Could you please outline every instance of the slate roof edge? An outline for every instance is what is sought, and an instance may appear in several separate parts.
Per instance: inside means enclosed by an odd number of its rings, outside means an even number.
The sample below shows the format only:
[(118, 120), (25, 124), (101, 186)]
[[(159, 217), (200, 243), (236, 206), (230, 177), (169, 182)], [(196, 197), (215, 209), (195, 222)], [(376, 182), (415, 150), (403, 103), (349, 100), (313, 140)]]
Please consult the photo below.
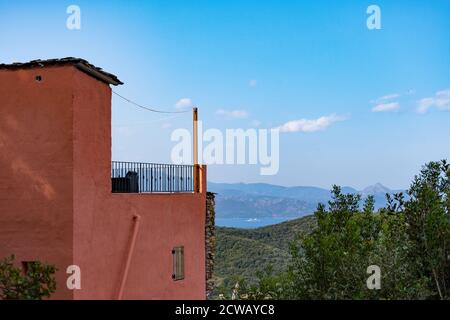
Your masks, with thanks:
[(21, 63), (0, 64), (0, 69), (7, 69), (12, 70), (16, 69), (31, 68), (51, 66), (60, 65), (73, 65), (80, 70), (99, 80), (103, 82), (117, 86), (124, 84), (115, 75), (107, 72), (102, 69), (91, 64), (86, 60), (80, 58), (69, 57), (65, 58), (57, 59), (37, 60), (33, 60), (28, 62)]

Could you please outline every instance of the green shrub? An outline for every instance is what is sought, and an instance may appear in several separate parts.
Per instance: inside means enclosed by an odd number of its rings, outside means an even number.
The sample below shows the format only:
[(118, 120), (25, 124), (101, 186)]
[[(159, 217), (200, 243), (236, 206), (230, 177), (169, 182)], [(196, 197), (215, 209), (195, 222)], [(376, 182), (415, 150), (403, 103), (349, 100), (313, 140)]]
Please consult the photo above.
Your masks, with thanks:
[(28, 264), (26, 272), (14, 265), (15, 256), (11, 256), (6, 258), (0, 262), (0, 299), (15, 300), (41, 300), (42, 298), (49, 297), (56, 289), (56, 281), (54, 277), (56, 270), (54, 266), (41, 263), (42, 262), (33, 262)]

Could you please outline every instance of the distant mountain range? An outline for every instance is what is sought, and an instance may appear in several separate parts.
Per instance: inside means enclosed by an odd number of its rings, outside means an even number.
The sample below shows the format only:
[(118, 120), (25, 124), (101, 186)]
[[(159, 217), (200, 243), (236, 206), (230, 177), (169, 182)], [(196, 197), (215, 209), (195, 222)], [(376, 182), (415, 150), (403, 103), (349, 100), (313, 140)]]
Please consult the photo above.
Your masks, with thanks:
[[(313, 213), (317, 207), (318, 203), (322, 203), (326, 204), (331, 198), (330, 190), (316, 187), (304, 186), (286, 187), (268, 184), (260, 183), (247, 184), (243, 183), (229, 184), (208, 182), (208, 190), (217, 194), (216, 197), (216, 214), (217, 218), (258, 218), (275, 217), (292, 218), (301, 217)], [(351, 187), (342, 187), (343, 193), (359, 193), (364, 199), (369, 195), (373, 195), (375, 199), (375, 206), (377, 209), (386, 205), (386, 193), (391, 194), (403, 191), (404, 190), (392, 190), (384, 186), (380, 183), (362, 189), (361, 191)]]

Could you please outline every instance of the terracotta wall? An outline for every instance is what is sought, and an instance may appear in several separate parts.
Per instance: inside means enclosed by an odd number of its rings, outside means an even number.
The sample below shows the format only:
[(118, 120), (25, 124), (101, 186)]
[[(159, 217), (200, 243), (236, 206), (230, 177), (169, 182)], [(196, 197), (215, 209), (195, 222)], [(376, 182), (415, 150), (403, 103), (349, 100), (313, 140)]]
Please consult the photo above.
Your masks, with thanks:
[[(50, 92), (36, 93), (46, 112), (41, 114), (41, 108), (33, 111), (39, 119), (54, 119), (46, 125), (39, 121), (31, 134), (28, 128), (31, 118), (21, 120), (25, 130), (18, 135), (29, 137), (45, 134), (51, 142), (46, 149), (38, 143), (30, 150), (8, 130), (7, 138), (2, 138), (5, 125), (0, 125), (0, 148), (6, 151), (16, 146), (15, 157), (26, 157), (27, 165), (38, 157), (40, 163), (49, 162), (48, 166), (40, 170), (40, 179), (49, 179), (47, 189), (43, 183), (36, 183), (44, 190), (54, 190), (52, 199), (46, 198), (45, 192), (32, 192), (32, 198), (26, 207), (11, 207), (5, 216), (2, 211), (16, 201), (18, 196), (0, 196), (0, 217), (5, 224), (0, 225), (0, 256), (10, 251), (22, 253), (21, 258), (26, 255), (56, 263), (60, 269), (65, 269), (70, 264), (80, 265), (82, 274), (81, 290), (71, 291), (67, 290), (60, 274), (58, 279), (59, 287), (56, 297), (70, 298), (73, 292), (75, 299), (113, 299), (117, 297), (130, 245), (134, 215), (141, 216), (134, 252), (124, 290), (123, 299), (205, 299), (205, 213), (206, 191), (204, 187), (200, 194), (111, 194), (111, 89), (105, 84), (71, 67), (64, 67), (48, 71), (55, 82), (49, 83)], [(181, 245), (185, 246), (185, 280), (172, 281), (172, 248)], [(4, 166), (12, 168), (0, 175), (0, 185), (5, 188), (4, 183), (14, 172), (13, 158), (9, 155), (1, 157)], [(2, 114), (16, 117), (14, 108), (22, 98), (15, 96), (7, 101), (8, 109), (1, 108)], [(38, 246), (29, 233), (45, 234), (45, 240)], [(34, 226), (25, 226), (12, 217), (17, 214), (25, 220), (32, 219)], [(25, 188), (18, 186), (14, 187), (14, 182), (7, 182), (6, 187), (22, 195)], [(22, 102), (23, 108), (32, 108), (36, 97), (29, 97)], [(42, 221), (42, 216), (47, 216), (46, 222), (56, 217), (56, 222), (45, 225)], [(53, 254), (44, 254), (41, 247), (44, 243), (46, 252), (56, 250)], [(36, 86), (33, 82), (24, 88), (27, 96), (29, 87)], [(206, 185), (206, 167), (201, 181)], [(13, 93), (17, 86), (13, 82), (9, 88)], [(33, 75), (35, 71), (19, 72)], [(55, 171), (56, 165), (65, 172)], [(30, 176), (22, 182), (29, 183)], [(55, 94), (63, 96), (55, 100)], [(33, 201), (38, 197), (40, 202)], [(66, 151), (62, 155), (59, 150)], [(36, 225), (41, 227), (38, 231)]]
[[(59, 268), (57, 280), (60, 285), (66, 280), (64, 267), (72, 262), (73, 233), (72, 229), (73, 221), (72, 209), (73, 197), (72, 173), (73, 169), (72, 155), (73, 151), (72, 122), (72, 86), (73, 70), (69, 68), (47, 68), (40, 69), (13, 71), (0, 70), (0, 259), (15, 253), (17, 261), (32, 261), (38, 259), (56, 264)], [(73, 295), (70, 291), (59, 290), (55, 297), (60, 298), (69, 298)], [(42, 82), (35, 81), (36, 75), (42, 75)]]

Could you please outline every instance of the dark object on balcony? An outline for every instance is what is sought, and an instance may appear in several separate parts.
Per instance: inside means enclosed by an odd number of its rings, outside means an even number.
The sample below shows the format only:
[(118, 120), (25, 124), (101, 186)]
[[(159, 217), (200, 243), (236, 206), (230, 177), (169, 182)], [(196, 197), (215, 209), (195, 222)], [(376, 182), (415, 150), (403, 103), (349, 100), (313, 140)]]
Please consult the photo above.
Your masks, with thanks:
[(137, 172), (129, 171), (124, 178), (112, 178), (112, 192), (115, 193), (139, 193), (139, 187), (138, 174)]
[(139, 191), (139, 177), (137, 172), (131, 172), (131, 171), (127, 173), (126, 178), (130, 179), (129, 180), (129, 185), (130, 185), (129, 189), (131, 193), (138, 193)]

